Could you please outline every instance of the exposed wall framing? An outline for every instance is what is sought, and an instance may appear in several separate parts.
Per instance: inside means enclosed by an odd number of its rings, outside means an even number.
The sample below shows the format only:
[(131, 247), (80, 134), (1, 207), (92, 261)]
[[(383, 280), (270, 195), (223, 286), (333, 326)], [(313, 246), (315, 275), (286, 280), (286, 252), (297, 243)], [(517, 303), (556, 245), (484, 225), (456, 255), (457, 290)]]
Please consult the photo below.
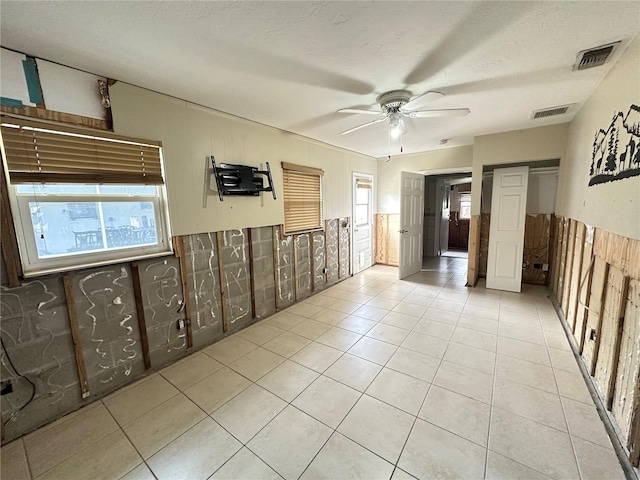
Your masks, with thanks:
[(630, 460), (636, 468), (640, 460), (640, 240), (627, 238), (585, 225), (578, 221), (559, 217), (554, 224), (558, 235), (554, 242), (554, 252), (550, 288), (562, 313), (563, 320), (573, 333), (573, 339), (587, 370), (591, 375), (604, 407), (610, 412), (622, 436), (621, 443), (627, 447)]
[(399, 262), (399, 230), (400, 214), (376, 214), (374, 219), (375, 231), (375, 263), (394, 266), (398, 266)]
[[(469, 240), (468, 271), (467, 286), (475, 286), (482, 267), (480, 263), (481, 258), (482, 240), (482, 218), (478, 215), (473, 215), (470, 220)], [(485, 264), (485, 275), (486, 273), (486, 262)]]
[[(281, 237), (277, 226), (188, 235), (172, 239), (176, 255), (77, 271), (64, 275), (52, 275), (9, 287), (7, 277), (0, 286), (3, 342), (21, 374), (32, 380), (36, 386), (36, 393), (32, 402), (5, 426), (3, 441), (9, 441), (113, 391), (144, 375), (148, 369), (156, 370), (220, 339), (313, 294), (350, 275), (350, 218), (327, 220), (327, 230)], [(2, 397), (2, 419), (10, 418), (28, 399), (31, 394), (31, 386), (6, 364), (2, 351), (0, 366), (3, 379), (13, 378), (14, 392)]]

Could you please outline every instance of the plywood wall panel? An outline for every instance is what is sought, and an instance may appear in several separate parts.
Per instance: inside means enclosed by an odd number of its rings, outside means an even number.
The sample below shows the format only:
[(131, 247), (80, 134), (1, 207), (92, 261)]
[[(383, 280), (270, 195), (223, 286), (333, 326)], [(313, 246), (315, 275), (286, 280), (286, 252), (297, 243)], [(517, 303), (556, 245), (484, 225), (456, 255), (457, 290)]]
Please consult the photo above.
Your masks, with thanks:
[(543, 265), (549, 264), (550, 238), (550, 226), (551, 216), (546, 214), (540, 214), (538, 215), (526, 215), (525, 224), (524, 248), (523, 252), (525, 268), (523, 268), (522, 277), (522, 283), (541, 285), (546, 285), (548, 277), (548, 270), (543, 269)]
[(622, 332), (614, 392), (614, 399), (612, 405), (612, 413), (624, 437), (629, 439), (633, 410), (640, 407), (640, 383), (639, 379), (640, 373), (640, 280), (632, 279), (629, 284), (626, 301), (624, 323)]
[(568, 284), (567, 307), (567, 312), (565, 317), (571, 330), (574, 331), (575, 327), (575, 321), (578, 299), (578, 292), (582, 278), (581, 279), (582, 269), (582, 258), (584, 250), (584, 240), (586, 229), (585, 225), (581, 222), (577, 222), (575, 234), (575, 240), (572, 258), (572, 263), (571, 278)]
[(601, 321), (602, 317), (602, 309), (604, 301), (604, 296), (606, 289), (609, 266), (603, 259), (596, 257), (593, 269), (592, 283), (589, 295), (589, 308), (586, 325), (585, 338), (582, 355), (587, 366), (588, 371), (593, 375), (597, 354), (597, 340), (600, 334)]
[(560, 272), (561, 255), (562, 247), (562, 242), (563, 228), (562, 230), (563, 221), (562, 217), (555, 217), (553, 227), (554, 242), (553, 247), (552, 276), (551, 289), (557, 299), (558, 297), (558, 286), (560, 278), (559, 272)]
[(576, 233), (577, 221), (574, 220), (570, 220), (568, 237), (567, 240), (566, 256), (565, 261), (565, 268), (563, 274), (562, 310), (566, 320), (568, 314), (570, 290), (572, 279), (574, 254), (576, 238)]
[(559, 304), (562, 304), (564, 290), (566, 261), (569, 241), (569, 237), (570, 219), (563, 218), (561, 225), (562, 237), (560, 248), (560, 254), (558, 274), (559, 278), (556, 294)]
[(613, 387), (617, 369), (625, 307), (627, 298), (628, 278), (616, 266), (611, 266), (607, 280), (605, 296), (602, 312), (602, 322), (599, 336), (598, 349), (595, 372), (595, 380), (610, 408), (610, 400), (613, 396)]
[(576, 308), (574, 332), (574, 336), (579, 347), (580, 354), (582, 353), (584, 345), (588, 311), (587, 307), (589, 306), (590, 297), (589, 292), (591, 291), (592, 283), (593, 270), (595, 259), (592, 254), (593, 252), (593, 240), (594, 228), (590, 226), (585, 226), (585, 231), (584, 246), (581, 263), (582, 278), (580, 280), (580, 285), (578, 295), (578, 303)]
[(374, 219), (375, 229), (375, 263), (394, 266), (398, 266), (399, 256), (399, 214), (376, 214)]

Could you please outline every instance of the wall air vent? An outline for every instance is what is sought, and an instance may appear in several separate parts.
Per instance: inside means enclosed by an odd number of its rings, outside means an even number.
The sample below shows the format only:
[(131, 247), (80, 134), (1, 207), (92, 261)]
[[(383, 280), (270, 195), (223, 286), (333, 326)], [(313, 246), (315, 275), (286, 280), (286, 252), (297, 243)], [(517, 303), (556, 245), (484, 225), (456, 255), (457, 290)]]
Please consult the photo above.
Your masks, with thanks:
[(572, 70), (584, 70), (586, 69), (600, 66), (606, 63), (611, 57), (613, 53), (620, 43), (620, 41), (582, 51), (578, 53), (576, 62)]
[(570, 105), (556, 106), (547, 108), (539, 110), (535, 110), (531, 112), (531, 119), (535, 119), (544, 118), (552, 116), (561, 115), (568, 113), (576, 104), (568, 104)]

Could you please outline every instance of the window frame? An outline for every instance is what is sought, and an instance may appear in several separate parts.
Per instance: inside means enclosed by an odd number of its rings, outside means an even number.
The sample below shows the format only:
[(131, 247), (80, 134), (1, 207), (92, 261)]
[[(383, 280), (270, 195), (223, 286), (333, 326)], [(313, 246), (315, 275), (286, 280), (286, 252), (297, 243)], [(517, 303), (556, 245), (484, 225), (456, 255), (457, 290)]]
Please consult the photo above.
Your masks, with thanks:
[[(293, 164), (286, 162), (282, 162), (283, 178), (283, 235), (295, 235), (324, 230), (323, 194), (323, 181), (324, 171), (318, 168)], [(318, 177), (319, 182), (318, 195), (319, 226), (307, 226), (295, 229), (290, 229), (287, 225), (287, 193), (285, 179), (286, 171), (292, 172), (297, 174)]]
[[(161, 255), (172, 254), (171, 245), (169, 239), (167, 221), (163, 212), (165, 208), (165, 201), (161, 186), (155, 186), (157, 195), (130, 195), (98, 193), (94, 194), (36, 194), (18, 193), (15, 185), (10, 185), (10, 198), (15, 202), (14, 214), (15, 227), (20, 233), (17, 237), (23, 271), (25, 277), (61, 271), (73, 270), (112, 263), (125, 262)], [(101, 203), (107, 203), (111, 202), (128, 203), (150, 202), (154, 205), (155, 228), (157, 243), (152, 245), (137, 245), (76, 252), (52, 256), (48, 258), (40, 258), (38, 254), (36, 235), (31, 218), (30, 203)]]
[[(123, 183), (109, 182), (105, 183), (84, 181), (80, 179), (73, 181), (26, 182), (22, 180), (12, 183), (5, 148), (4, 141), (0, 142), (0, 150), (2, 154), (3, 190), (5, 187), (13, 219), (13, 224), (16, 234), (17, 251), (13, 247), (11, 255), (21, 267), (20, 277), (26, 278), (90, 268), (105, 265), (128, 262), (173, 254), (169, 212), (164, 174), (163, 152), (161, 143), (116, 136), (112, 133), (83, 129), (77, 129), (78, 134), (111, 139), (119, 142), (150, 145), (158, 149), (161, 175), (159, 182), (153, 181), (145, 185), (144, 181)], [(157, 243), (149, 245), (125, 245), (109, 248), (103, 243), (103, 248), (99, 250), (82, 250), (40, 258), (38, 252), (36, 233), (31, 214), (30, 203), (101, 203), (105, 204), (113, 202), (128, 203), (152, 202), (154, 219), (154, 226)], [(100, 192), (97, 187), (94, 192), (82, 193), (44, 193), (40, 191), (26, 192), (23, 187), (33, 185), (57, 185), (55, 184), (74, 185), (137, 187), (142, 186), (153, 187), (155, 194), (118, 193)], [(53, 131), (74, 132), (75, 128), (70, 126), (47, 123), (47, 128)], [(37, 120), (17, 118), (15, 122), (37, 122)], [(99, 211), (98, 218), (101, 222), (101, 231), (104, 226), (105, 219)]]
[[(471, 192), (460, 192), (459, 195), (460, 195), (459, 206), (459, 219), (461, 219), (470, 220), (471, 216), (471, 213), (467, 216), (463, 216), (462, 214), (463, 208), (463, 203), (468, 204), (469, 208), (469, 212), (471, 212)], [(468, 202), (467, 200), (465, 200), (463, 202), (462, 198), (464, 196), (469, 198)]]

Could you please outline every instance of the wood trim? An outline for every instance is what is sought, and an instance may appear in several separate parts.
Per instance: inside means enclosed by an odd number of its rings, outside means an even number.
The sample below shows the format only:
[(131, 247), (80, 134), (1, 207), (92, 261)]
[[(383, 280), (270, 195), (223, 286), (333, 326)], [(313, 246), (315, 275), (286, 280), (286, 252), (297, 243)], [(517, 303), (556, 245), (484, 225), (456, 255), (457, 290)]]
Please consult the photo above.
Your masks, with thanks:
[(20, 280), (23, 274), (13, 217), (10, 202), (4, 168), (4, 158), (2, 155), (2, 160), (0, 164), (0, 238), (1, 248), (9, 286), (16, 287), (20, 285)]
[(256, 319), (255, 282), (253, 270), (254, 253), (253, 250), (252, 228), (247, 228), (247, 236), (249, 256), (249, 273), (250, 283), (251, 301), (252, 315), (252, 319)]
[[(352, 276), (352, 265), (353, 261), (352, 254), (353, 253), (352, 248), (352, 240), (353, 230), (351, 221), (351, 217), (346, 217), (348, 224), (347, 228), (349, 232), (347, 236), (348, 244), (348, 248), (347, 250), (349, 254), (347, 261), (348, 269), (348, 277)], [(370, 230), (370, 236), (371, 234), (371, 228)], [(373, 224), (370, 225), (373, 226)]]
[(222, 249), (224, 232), (218, 231), (216, 234), (216, 241), (218, 262), (220, 281), (221, 300), (222, 306), (223, 333), (227, 333), (228, 329), (228, 303), (226, 285), (226, 278), (222, 256)]
[(79, 326), (78, 314), (73, 292), (72, 276), (68, 274), (63, 276), (63, 282), (69, 318), (69, 322), (79, 380), (79, 383), (83, 399), (88, 397), (90, 393), (82, 343), (82, 339)]
[(562, 309), (565, 319), (569, 319), (568, 318), (573, 271), (574, 254), (576, 241), (577, 225), (577, 221), (573, 220), (570, 220), (569, 235), (569, 242), (567, 246), (567, 251), (566, 256), (564, 277), (565, 275), (563, 298), (562, 305)]
[[(640, 466), (640, 400), (635, 405), (632, 415), (630, 433), (627, 445), (630, 453), (630, 459), (632, 466), (636, 467), (636, 468)], [(640, 378), (636, 381), (640, 382)]]
[(141, 286), (139, 268), (139, 264), (136, 262), (132, 262), (131, 267), (133, 288), (139, 329), (144, 363), (147, 370), (151, 368), (151, 363), (148, 337)]
[(287, 162), (281, 162), (282, 170), (289, 170), (297, 172), (306, 173), (314, 175), (323, 176), (324, 172), (322, 169), (306, 166), (294, 164)]
[(467, 286), (475, 287), (479, 275), (480, 253), (480, 247), (481, 215), (472, 215), (470, 221), (470, 226), (468, 250), (468, 261)]
[(607, 288), (608, 284), (609, 270), (610, 265), (605, 262), (605, 269), (603, 275), (604, 279), (602, 289), (599, 293), (601, 298), (600, 307), (598, 314), (595, 344), (593, 353), (589, 367), (589, 372), (592, 377), (594, 376), (600, 347), (602, 326), (604, 315)]
[(590, 293), (592, 286), (593, 274), (595, 266), (595, 258), (593, 255), (593, 244), (587, 242), (587, 233), (585, 233), (585, 249), (582, 262), (584, 263), (584, 257), (588, 256), (590, 260), (588, 268), (587, 277), (583, 289), (578, 291), (578, 300), (584, 295), (584, 306), (578, 306), (576, 313), (576, 325), (581, 321), (581, 331), (579, 334), (578, 342), (580, 356), (583, 353), (585, 344), (585, 339), (588, 320), (588, 316), (590, 301)]
[(308, 234), (309, 239), (310, 253), (310, 282), (311, 294), (315, 294), (315, 263), (314, 240), (314, 232)]
[(615, 307), (614, 314), (617, 314), (619, 321), (615, 339), (614, 341), (611, 368), (607, 381), (606, 390), (606, 406), (607, 410), (611, 411), (613, 406), (615, 384), (617, 376), (621, 346), (625, 317), (625, 310), (628, 294), (630, 280), (630, 276), (624, 276), (621, 292), (618, 304), (613, 306)]
[(328, 249), (327, 236), (329, 221), (325, 219), (324, 239), (325, 257), (324, 255), (325, 263), (324, 267), (325, 283), (325, 287), (329, 286), (328, 285)]
[(189, 290), (187, 280), (188, 273), (185, 259), (184, 242), (184, 237), (182, 236), (173, 237), (174, 251), (179, 260), (182, 286), (184, 307), (185, 308), (186, 326), (187, 348), (191, 348), (193, 345), (193, 335), (191, 321), (192, 316)]
[(342, 279), (341, 258), (341, 241), (342, 223), (340, 218), (337, 219), (338, 224), (337, 233), (337, 246), (338, 268), (338, 279), (340, 280)]
[[(572, 268), (574, 274), (570, 283), (570, 293), (568, 303), (568, 313), (566, 317), (568, 323), (574, 336), (577, 322), (577, 314), (579, 295), (579, 289), (582, 278), (582, 271), (584, 250), (585, 244), (586, 226), (580, 222), (576, 229), (576, 244), (574, 247), (573, 263)], [(578, 237), (581, 241), (578, 245)]]
[(293, 268), (293, 276), (294, 298), (296, 302), (300, 299), (298, 298), (299, 294), (299, 275), (298, 277), (299, 265), (298, 253), (297, 242), (300, 235), (293, 235), (293, 241), (292, 239), (293, 247), (293, 257), (294, 261)]
[(112, 132), (112, 122), (105, 120), (88, 117), (62, 112), (29, 106), (24, 106), (20, 108), (16, 108), (0, 106), (0, 111), (4, 113), (9, 114), (18, 118), (27, 118), (31, 119), (35, 118), (43, 121), (55, 123), (61, 123), (78, 127), (102, 130), (106, 132)]
[[(279, 291), (280, 293), (280, 278), (278, 268), (279, 263), (277, 242), (279, 241), (278, 227), (274, 225), (272, 228), (273, 267), (274, 271), (274, 284), (275, 302), (275, 306), (276, 312), (280, 310)], [(282, 226), (280, 226), (280, 230), (282, 231)]]

